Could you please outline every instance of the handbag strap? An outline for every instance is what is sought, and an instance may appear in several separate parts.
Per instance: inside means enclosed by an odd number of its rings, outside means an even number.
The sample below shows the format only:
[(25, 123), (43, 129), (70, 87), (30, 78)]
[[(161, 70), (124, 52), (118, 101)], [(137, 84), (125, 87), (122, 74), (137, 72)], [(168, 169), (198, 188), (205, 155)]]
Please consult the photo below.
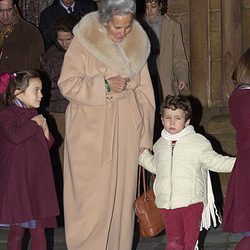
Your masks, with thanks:
[(139, 164), (139, 172), (138, 176), (137, 189), (137, 197), (141, 196), (140, 195), (141, 178), (141, 173), (142, 171), (143, 186), (143, 190), (144, 198), (146, 198), (146, 190), (147, 192), (146, 184), (145, 169), (141, 166)]

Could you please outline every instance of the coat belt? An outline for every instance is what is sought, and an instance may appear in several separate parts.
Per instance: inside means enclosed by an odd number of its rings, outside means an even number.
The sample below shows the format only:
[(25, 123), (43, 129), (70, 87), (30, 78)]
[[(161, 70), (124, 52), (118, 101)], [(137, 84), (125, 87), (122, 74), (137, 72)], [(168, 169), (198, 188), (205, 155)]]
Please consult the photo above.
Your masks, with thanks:
[(138, 129), (140, 125), (142, 122), (142, 117), (136, 97), (134, 91), (131, 89), (127, 89), (120, 93), (113, 93), (111, 92), (107, 94), (107, 102), (105, 120), (104, 136), (103, 141), (102, 159), (101, 166), (105, 166), (106, 165), (111, 161), (112, 161), (113, 152), (113, 148), (115, 143), (114, 141), (118, 132), (116, 129), (117, 128), (116, 124), (118, 121), (118, 112), (117, 114), (118, 107), (118, 103), (120, 99), (125, 99), (128, 103), (129, 110), (128, 110), (135, 129)]

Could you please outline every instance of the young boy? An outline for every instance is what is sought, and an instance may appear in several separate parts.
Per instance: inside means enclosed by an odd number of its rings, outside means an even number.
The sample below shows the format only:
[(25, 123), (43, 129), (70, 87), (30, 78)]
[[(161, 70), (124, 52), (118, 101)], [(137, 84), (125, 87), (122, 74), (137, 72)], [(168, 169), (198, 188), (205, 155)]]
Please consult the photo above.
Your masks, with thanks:
[(167, 241), (166, 250), (178, 250), (182, 249), (189, 250), (194, 250), (199, 234), (203, 208), (207, 203), (207, 188), (208, 170), (219, 172), (231, 172), (235, 161), (235, 157), (222, 156), (214, 151), (209, 141), (203, 136), (195, 132), (193, 126), (189, 125), (192, 113), (191, 105), (188, 98), (181, 96), (169, 96), (166, 97), (161, 106), (161, 117), (164, 128), (161, 134), (161, 138), (154, 144), (153, 148), (154, 156), (147, 149), (140, 155), (139, 162), (142, 166), (152, 173), (156, 174), (156, 178), (154, 184), (154, 190), (156, 197), (156, 206), (161, 209), (166, 229)]

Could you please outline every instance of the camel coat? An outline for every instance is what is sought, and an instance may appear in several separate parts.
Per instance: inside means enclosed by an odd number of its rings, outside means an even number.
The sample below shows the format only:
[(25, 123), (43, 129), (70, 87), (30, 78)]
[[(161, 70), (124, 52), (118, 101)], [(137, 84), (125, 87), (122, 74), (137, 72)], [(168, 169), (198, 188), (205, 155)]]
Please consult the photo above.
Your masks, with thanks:
[[(64, 204), (66, 239), (68, 249), (73, 250), (131, 250), (134, 221), (133, 203), (135, 198), (139, 147), (151, 148), (153, 129), (155, 104), (152, 86), (146, 63), (150, 48), (148, 39), (142, 28), (134, 21), (131, 31), (121, 43), (115, 43), (107, 36), (105, 28), (98, 20), (98, 13), (94, 12), (86, 15), (74, 29), (75, 37), (66, 53), (59, 82), (59, 87), (62, 93), (70, 102), (66, 112), (66, 126), (64, 176)], [(104, 79), (117, 75), (131, 78), (126, 88), (122, 93), (106, 93)]]
[(182, 81), (189, 82), (188, 75), (188, 63), (185, 52), (183, 42), (181, 27), (179, 23), (172, 19), (168, 15), (164, 15), (161, 31), (160, 52), (158, 59), (158, 71), (161, 83), (162, 90), (163, 94), (163, 98), (169, 94), (178, 94), (177, 86), (177, 82)]

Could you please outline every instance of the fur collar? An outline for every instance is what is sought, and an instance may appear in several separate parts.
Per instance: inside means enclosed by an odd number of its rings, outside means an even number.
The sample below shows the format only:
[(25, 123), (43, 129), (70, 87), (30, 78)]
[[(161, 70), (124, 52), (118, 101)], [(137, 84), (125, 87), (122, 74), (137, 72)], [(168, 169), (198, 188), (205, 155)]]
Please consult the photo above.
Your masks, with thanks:
[(134, 20), (133, 23), (132, 29), (125, 39), (122, 42), (118, 43), (113, 42), (107, 35), (104, 25), (99, 22), (98, 17), (98, 12), (92, 12), (92, 13), (85, 15), (81, 20), (76, 26), (73, 31), (74, 35), (87, 50), (102, 63), (112, 70), (116, 71), (118, 75), (131, 78), (140, 71), (147, 61), (148, 56), (150, 51), (150, 44), (146, 34), (138, 22)]

